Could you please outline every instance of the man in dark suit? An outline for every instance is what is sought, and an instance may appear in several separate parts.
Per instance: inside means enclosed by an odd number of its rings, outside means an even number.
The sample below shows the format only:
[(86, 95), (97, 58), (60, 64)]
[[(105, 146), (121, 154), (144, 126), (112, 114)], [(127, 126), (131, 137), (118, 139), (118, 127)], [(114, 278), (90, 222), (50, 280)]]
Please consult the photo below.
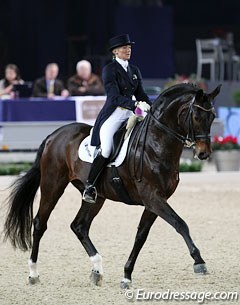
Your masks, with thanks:
[(34, 83), (33, 92), (33, 96), (36, 97), (42, 97), (53, 98), (56, 96), (61, 96), (65, 97), (69, 95), (69, 91), (65, 89), (62, 81), (58, 79), (57, 78), (59, 70), (59, 66), (55, 63), (51, 63), (46, 66), (45, 73), (45, 77), (40, 78), (35, 81)]
[[(91, 203), (95, 202), (97, 194), (95, 186), (97, 178), (107, 162), (112, 150), (113, 138), (114, 133), (118, 130), (122, 123), (132, 115), (137, 107), (141, 108), (142, 111), (148, 111), (151, 104), (148, 97), (144, 91), (142, 85), (142, 77), (140, 71), (136, 66), (129, 64), (128, 60), (131, 58), (131, 48), (134, 43), (130, 41), (129, 34), (114, 37), (109, 41), (110, 45), (110, 50), (114, 56), (113, 62), (104, 67), (102, 77), (107, 97), (106, 101), (96, 120), (93, 131), (90, 145), (97, 146), (101, 145), (101, 152), (95, 158), (91, 168), (83, 198), (87, 202)], [(136, 100), (131, 99), (135, 95)]]

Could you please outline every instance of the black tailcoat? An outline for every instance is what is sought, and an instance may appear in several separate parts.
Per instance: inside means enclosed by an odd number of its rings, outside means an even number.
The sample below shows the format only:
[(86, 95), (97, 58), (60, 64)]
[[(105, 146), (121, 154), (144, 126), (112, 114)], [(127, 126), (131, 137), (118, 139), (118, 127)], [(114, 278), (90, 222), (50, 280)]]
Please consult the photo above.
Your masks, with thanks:
[(102, 125), (109, 117), (114, 111), (118, 107), (122, 107), (134, 111), (136, 107), (135, 106), (135, 102), (132, 98), (133, 94), (137, 101), (144, 101), (151, 105), (150, 100), (144, 91), (142, 85), (142, 77), (138, 67), (130, 64), (128, 66), (128, 72), (126, 72), (122, 66), (115, 60), (113, 62), (105, 66), (103, 69), (102, 77), (105, 90), (107, 97), (106, 101), (97, 118), (94, 127), (91, 141), (91, 145), (96, 146), (100, 145), (99, 131)]

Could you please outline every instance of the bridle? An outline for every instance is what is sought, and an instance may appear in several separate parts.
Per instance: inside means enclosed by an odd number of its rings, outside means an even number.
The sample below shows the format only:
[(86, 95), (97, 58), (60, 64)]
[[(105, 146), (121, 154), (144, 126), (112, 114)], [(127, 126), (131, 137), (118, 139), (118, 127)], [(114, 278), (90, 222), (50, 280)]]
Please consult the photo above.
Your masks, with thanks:
[[(193, 117), (194, 107), (198, 108), (205, 112), (212, 112), (215, 116), (215, 111), (214, 107), (209, 108), (205, 108), (199, 105), (195, 104), (195, 95), (191, 101), (183, 105), (179, 108), (177, 117), (179, 122), (182, 112), (187, 108), (187, 112), (183, 122), (187, 122), (188, 130), (187, 134), (188, 135), (184, 136), (177, 132), (172, 129), (161, 122), (154, 115), (152, 107), (150, 109), (147, 115), (141, 123), (139, 127), (136, 132), (130, 140), (128, 148), (127, 156), (127, 160), (129, 175), (131, 177), (141, 183), (142, 176), (143, 166), (143, 157), (148, 127), (151, 117), (155, 122), (157, 127), (162, 130), (171, 135), (187, 147), (194, 147), (197, 139), (210, 139), (210, 134), (195, 134), (193, 126)], [(137, 164), (136, 157), (139, 145), (141, 138), (142, 140), (142, 145), (139, 158), (138, 167)], [(131, 156), (130, 152), (134, 142), (135, 144), (133, 154), (133, 162), (130, 161)], [(133, 175), (131, 175), (130, 167), (131, 162), (133, 166)], [(139, 176), (137, 176), (137, 168), (139, 171)], [(142, 134), (144, 135), (142, 139)]]
[(188, 130), (186, 136), (183, 136), (159, 121), (154, 115), (151, 109), (150, 108), (149, 114), (154, 120), (157, 124), (157, 127), (161, 129), (170, 134), (187, 147), (192, 147), (196, 144), (196, 140), (201, 139), (210, 139), (211, 136), (209, 132), (209, 134), (195, 134), (193, 126), (193, 117), (194, 107), (196, 107), (200, 109), (205, 112), (212, 112), (215, 116), (215, 111), (214, 107), (209, 108), (205, 108), (197, 104), (195, 104), (195, 95), (190, 102), (185, 104), (181, 107), (179, 108), (177, 118), (179, 123), (180, 119), (180, 116), (184, 110), (188, 107), (188, 109), (183, 123), (187, 122)]

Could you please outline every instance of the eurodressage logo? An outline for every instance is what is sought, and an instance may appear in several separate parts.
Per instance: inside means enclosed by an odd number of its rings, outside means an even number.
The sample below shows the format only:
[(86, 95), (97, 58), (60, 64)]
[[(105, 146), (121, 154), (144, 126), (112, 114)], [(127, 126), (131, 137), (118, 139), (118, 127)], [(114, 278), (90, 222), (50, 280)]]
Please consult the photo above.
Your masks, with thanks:
[(192, 292), (188, 291), (182, 292), (174, 292), (169, 290), (162, 292), (145, 291), (144, 289), (137, 289), (135, 290), (127, 289), (124, 294), (126, 299), (130, 301), (153, 301), (151, 300), (158, 301), (162, 301), (160, 300), (167, 301), (171, 300), (182, 301), (194, 301), (198, 303), (198, 304), (202, 304), (206, 301), (212, 301), (216, 300), (227, 301), (239, 301), (239, 292), (211, 292), (207, 291), (197, 292), (192, 291)]

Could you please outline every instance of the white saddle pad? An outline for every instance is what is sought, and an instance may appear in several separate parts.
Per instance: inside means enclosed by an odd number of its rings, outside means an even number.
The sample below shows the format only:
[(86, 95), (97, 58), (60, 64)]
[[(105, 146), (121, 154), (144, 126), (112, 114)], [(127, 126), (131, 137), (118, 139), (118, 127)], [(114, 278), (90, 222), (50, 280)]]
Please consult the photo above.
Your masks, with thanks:
[[(90, 135), (84, 139), (81, 143), (79, 147), (78, 154), (80, 159), (83, 161), (91, 163), (93, 162), (94, 152), (96, 148), (95, 146), (91, 146), (90, 144), (91, 140), (91, 132)], [(123, 162), (126, 156), (127, 149), (131, 133), (130, 133), (128, 137), (125, 139), (121, 149), (115, 161), (107, 165), (109, 166), (113, 165), (117, 167), (121, 165)]]

